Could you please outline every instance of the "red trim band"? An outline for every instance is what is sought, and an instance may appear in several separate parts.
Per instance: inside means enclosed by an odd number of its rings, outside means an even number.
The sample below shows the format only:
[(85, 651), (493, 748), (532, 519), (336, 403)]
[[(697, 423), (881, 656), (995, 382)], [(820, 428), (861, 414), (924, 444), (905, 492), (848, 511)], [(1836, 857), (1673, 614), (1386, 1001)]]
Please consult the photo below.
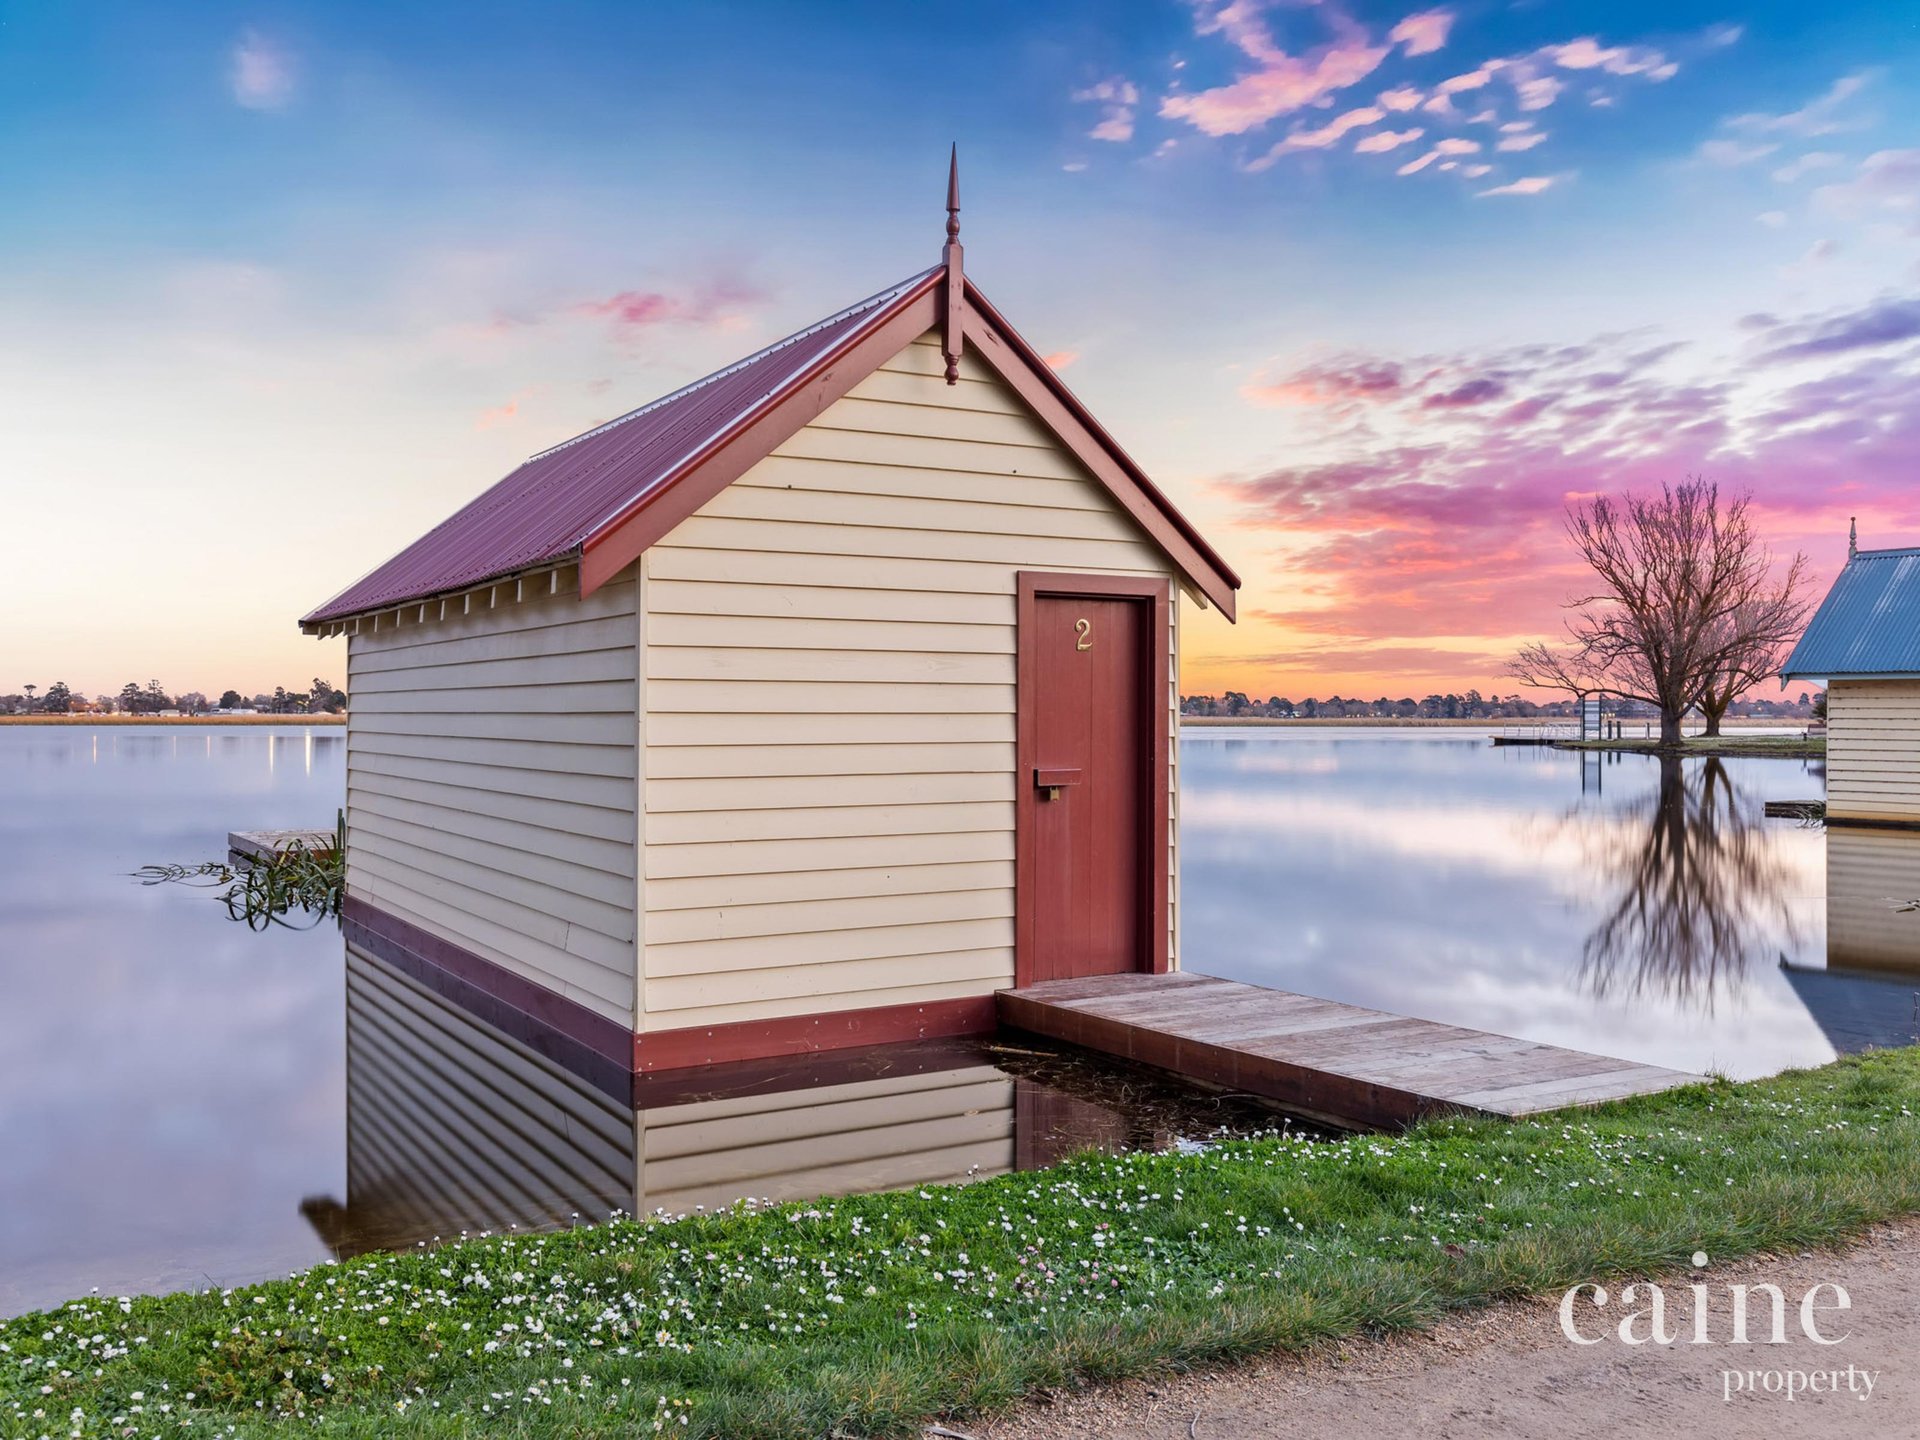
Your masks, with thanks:
[(636, 1073), (653, 1073), (748, 1060), (993, 1032), (998, 1026), (995, 993), (923, 1004), (902, 1004), (828, 1013), (645, 1032), (633, 1036), (633, 1062)]
[(348, 942), (387, 963), (538, 1052), (613, 1093), (624, 1094), (634, 1076), (929, 1039), (991, 1033), (998, 1026), (995, 994), (920, 1004), (906, 1004), (637, 1033), (571, 999), (352, 895), (343, 905), (343, 926)]

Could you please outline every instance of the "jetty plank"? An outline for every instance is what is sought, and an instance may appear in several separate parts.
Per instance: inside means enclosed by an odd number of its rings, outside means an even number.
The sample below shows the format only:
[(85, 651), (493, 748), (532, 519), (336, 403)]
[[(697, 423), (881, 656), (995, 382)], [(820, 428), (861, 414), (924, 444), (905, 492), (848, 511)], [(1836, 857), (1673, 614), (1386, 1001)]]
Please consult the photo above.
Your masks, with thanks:
[(228, 833), (228, 851), (249, 860), (271, 862), (298, 847), (314, 854), (334, 850), (337, 838), (333, 829), (281, 829)]
[(1345, 1128), (1397, 1128), (1429, 1114), (1449, 1111), (1511, 1117), (1647, 1094), (1701, 1081), (1703, 1076), (1187, 972), (1086, 977), (1038, 984), (999, 993), (1000, 1017), (1005, 1025), (1261, 1098), (1287, 1111)]

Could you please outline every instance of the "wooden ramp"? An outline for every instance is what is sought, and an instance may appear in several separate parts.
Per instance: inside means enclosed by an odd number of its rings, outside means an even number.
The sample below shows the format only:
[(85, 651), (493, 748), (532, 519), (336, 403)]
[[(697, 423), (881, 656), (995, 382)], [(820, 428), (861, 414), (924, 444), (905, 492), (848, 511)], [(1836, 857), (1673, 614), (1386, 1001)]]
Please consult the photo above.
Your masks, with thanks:
[(1645, 1094), (1701, 1081), (1704, 1077), (1190, 973), (1116, 975), (1049, 982), (999, 993), (999, 1016), (1006, 1025), (1269, 1101), (1285, 1111), (1343, 1128), (1397, 1127), (1434, 1112), (1453, 1111), (1512, 1117)]

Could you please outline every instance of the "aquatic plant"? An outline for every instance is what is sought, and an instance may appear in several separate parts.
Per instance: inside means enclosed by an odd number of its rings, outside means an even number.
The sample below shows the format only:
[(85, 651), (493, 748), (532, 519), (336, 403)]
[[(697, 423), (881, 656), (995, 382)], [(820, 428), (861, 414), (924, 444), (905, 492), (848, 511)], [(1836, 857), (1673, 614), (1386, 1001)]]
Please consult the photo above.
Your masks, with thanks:
[(211, 861), (193, 865), (150, 864), (133, 873), (143, 885), (178, 883), (207, 888), (223, 887), (217, 897), (226, 907), (231, 918), (259, 931), (273, 924), (304, 929), (338, 915), (345, 892), (345, 823), (343, 811), (337, 816), (334, 840), (330, 846), (312, 847), (296, 842), (270, 860)]

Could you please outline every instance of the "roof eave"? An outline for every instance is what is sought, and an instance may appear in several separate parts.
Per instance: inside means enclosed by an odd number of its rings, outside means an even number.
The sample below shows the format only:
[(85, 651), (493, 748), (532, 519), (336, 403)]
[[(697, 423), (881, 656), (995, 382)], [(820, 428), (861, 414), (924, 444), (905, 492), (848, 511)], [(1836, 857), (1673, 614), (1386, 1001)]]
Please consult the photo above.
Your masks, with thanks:
[(1905, 681), (1920, 680), (1920, 671), (1838, 670), (1813, 670), (1802, 668), (1781, 671), (1781, 681), (1807, 680), (1826, 681), (1841, 680), (1845, 681), (1866, 680)]
[(573, 546), (567, 550), (534, 562), (483, 575), (423, 594), (390, 599), (381, 603), (333, 612), (324, 605), (297, 622), (303, 633), (322, 636), (332, 627), (364, 620), (372, 616), (417, 606), (436, 605), (508, 583), (519, 583), (537, 575), (554, 574), (581, 561), (580, 546)]

